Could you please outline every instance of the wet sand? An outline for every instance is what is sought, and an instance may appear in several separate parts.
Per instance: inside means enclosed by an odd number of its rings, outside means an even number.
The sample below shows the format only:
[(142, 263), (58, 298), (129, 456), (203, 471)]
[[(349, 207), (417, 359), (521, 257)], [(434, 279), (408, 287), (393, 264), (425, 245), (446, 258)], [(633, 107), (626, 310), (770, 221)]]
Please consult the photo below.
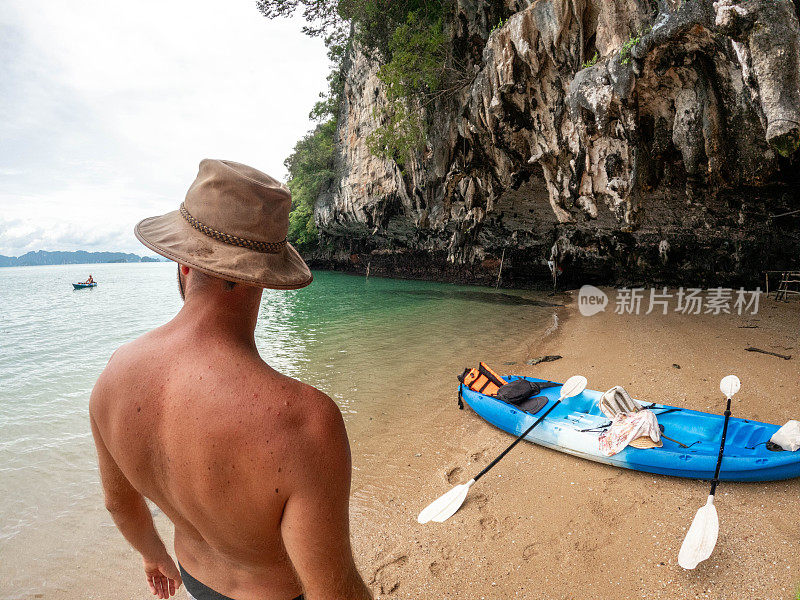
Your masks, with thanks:
[[(416, 524), (418, 510), (455, 484), (467, 481), (513, 439), (483, 421), (468, 408), (460, 412), (456, 406), (454, 378), (441, 382), (423, 402), (408, 402), (405, 412), (376, 416), (372, 431), (353, 440), (354, 467), (352, 524), (357, 561), (378, 598), (587, 599), (629, 598), (796, 599), (800, 580), (800, 480), (757, 484), (721, 483), (716, 495), (721, 531), (714, 555), (691, 573), (677, 566), (677, 553), (696, 510), (706, 501), (709, 483), (640, 473), (590, 462), (529, 444), (520, 445), (472, 489), (462, 509), (444, 524)], [(593, 390), (622, 385), (636, 398), (721, 413), (725, 403), (718, 389), (720, 377), (735, 372), (743, 385), (734, 402), (733, 415), (782, 424), (800, 416), (800, 303), (776, 303), (767, 299), (756, 316), (670, 315), (623, 316), (605, 313), (583, 318), (568, 295), (559, 313), (560, 328), (544, 338), (540, 332), (519, 332), (520, 343), (485, 359), (499, 370), (562, 381), (577, 372), (586, 376)], [(561, 360), (526, 367), (525, 359), (548, 354), (563, 355)], [(793, 356), (791, 360), (744, 351), (748, 345)]]

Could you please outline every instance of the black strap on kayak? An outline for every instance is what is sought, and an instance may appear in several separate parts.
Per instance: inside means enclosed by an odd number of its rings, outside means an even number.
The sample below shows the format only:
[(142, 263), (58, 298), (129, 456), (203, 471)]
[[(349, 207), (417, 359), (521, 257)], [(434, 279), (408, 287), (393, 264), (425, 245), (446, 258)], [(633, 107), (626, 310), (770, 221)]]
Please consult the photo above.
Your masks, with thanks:
[(658, 413), (654, 413), (658, 416), (662, 416), (669, 413), (673, 412), (677, 412), (682, 410), (684, 409), (678, 408), (669, 408)]
[(759, 446), (764, 445), (768, 451), (777, 452), (785, 451), (781, 446), (775, 443), (770, 440), (762, 442), (758, 443), (752, 446), (745, 446), (745, 449), (749, 449), (751, 450), (756, 448)]
[[(577, 431), (582, 432), (601, 432), (606, 429), (612, 425), (611, 420), (607, 423), (602, 425), (595, 426), (590, 428), (577, 430)], [(683, 410), (680, 408), (669, 408), (659, 413), (655, 413), (659, 416), (662, 416), (671, 412), (675, 412)], [(646, 406), (642, 409), (649, 409), (650, 407)]]
[(540, 390), (553, 387), (558, 387), (563, 385), (564, 384), (548, 381), (545, 381), (541, 382), (532, 382), (535, 383), (540, 389)]
[(609, 420), (609, 422), (605, 424), (592, 427), (590, 428), (577, 430), (580, 432), (601, 432), (611, 426), (613, 422)]
[(458, 388), (458, 408), (463, 411), (464, 407), (464, 406), (462, 394), (462, 385), (464, 384), (460, 384)]

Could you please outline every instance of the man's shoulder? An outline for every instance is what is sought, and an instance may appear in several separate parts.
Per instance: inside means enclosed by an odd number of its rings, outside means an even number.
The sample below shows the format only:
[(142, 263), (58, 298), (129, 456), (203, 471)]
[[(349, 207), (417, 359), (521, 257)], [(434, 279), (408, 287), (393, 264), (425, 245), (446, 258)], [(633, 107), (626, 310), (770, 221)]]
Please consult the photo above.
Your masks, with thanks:
[(261, 383), (268, 384), (272, 390), (262, 407), (263, 415), (273, 426), (261, 429), (265, 435), (270, 435), (269, 431), (277, 427), (286, 438), (291, 440), (291, 445), (304, 449), (305, 454), (323, 450), (334, 451), (348, 449), (347, 436), (341, 412), (338, 406), (330, 396), (312, 386), (290, 377), (273, 371)]
[(330, 396), (318, 389), (310, 385), (286, 375), (278, 374), (278, 382), (277, 387), (280, 392), (278, 403), (283, 405), (287, 419), (299, 428), (302, 433), (314, 436), (324, 433), (336, 433), (344, 427), (341, 412), (338, 406)]
[(316, 439), (324, 440), (328, 442), (337, 440), (343, 436), (346, 438), (343, 419), (340, 409), (333, 399), (323, 392), (309, 385), (301, 383), (303, 391), (298, 403), (297, 409), (303, 413), (306, 434)]
[(119, 347), (112, 353), (105, 367), (99, 376), (93, 388), (90, 400), (90, 413), (94, 416), (96, 412), (102, 410), (108, 398), (118, 396), (119, 392), (137, 381), (138, 365), (149, 356), (148, 347), (152, 344), (147, 341), (151, 333), (147, 333), (134, 340)]
[(336, 402), (322, 391), (301, 382), (297, 382), (298, 393), (290, 407), (290, 424), (286, 431), (291, 431), (291, 438), (287, 440), (287, 448), (293, 448), (285, 458), (295, 467), (289, 470), (295, 477), (295, 491), (306, 489), (308, 485), (331, 484), (349, 481), (350, 463), (351, 459), (349, 442), (342, 414)]

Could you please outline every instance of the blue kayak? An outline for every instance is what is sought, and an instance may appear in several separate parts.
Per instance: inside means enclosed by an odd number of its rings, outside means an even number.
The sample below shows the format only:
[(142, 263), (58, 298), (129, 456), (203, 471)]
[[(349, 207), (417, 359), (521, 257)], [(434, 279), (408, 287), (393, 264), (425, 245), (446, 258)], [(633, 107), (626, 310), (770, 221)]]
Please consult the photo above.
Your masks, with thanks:
[[(629, 446), (613, 456), (607, 456), (599, 451), (599, 435), (611, 422), (599, 409), (598, 402), (603, 393), (587, 389), (576, 397), (566, 399), (526, 436), (526, 440), (565, 453), (614, 466), (652, 473), (707, 480), (713, 479), (724, 420), (724, 416), (657, 404), (640, 404), (656, 413), (659, 424), (664, 426), (664, 434), (688, 446), (684, 448), (672, 441), (662, 438), (662, 448), (639, 449)], [(800, 452), (767, 450), (766, 444), (780, 426), (740, 418), (730, 417), (720, 478), (729, 481), (770, 481), (800, 477)], [(473, 391), (462, 384), (460, 388), (463, 399), (477, 414), (493, 425), (515, 436), (519, 436), (558, 399), (561, 387), (544, 388), (541, 394), (548, 402), (533, 415), (499, 399)], [(544, 383), (541, 379), (508, 376), (505, 381), (524, 379), (536, 383)]]
[(86, 284), (88, 283), (73, 283), (74, 289), (80, 289), (89, 288), (97, 286), (97, 282)]

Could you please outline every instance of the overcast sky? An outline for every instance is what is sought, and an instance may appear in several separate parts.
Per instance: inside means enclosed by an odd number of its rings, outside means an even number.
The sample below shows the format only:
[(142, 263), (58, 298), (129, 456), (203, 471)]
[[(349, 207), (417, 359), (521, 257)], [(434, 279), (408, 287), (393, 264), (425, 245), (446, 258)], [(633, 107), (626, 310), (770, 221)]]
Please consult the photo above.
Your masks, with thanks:
[(0, 254), (15, 256), (31, 250), (117, 250), (148, 254), (131, 232), (138, 219), (176, 209), (195, 176), (201, 158), (223, 158), (249, 164), (285, 181), (284, 160), (300, 137), (313, 126), (307, 115), (325, 87), (329, 64), (321, 41), (303, 36), (299, 19), (270, 21), (260, 15), (253, 0), (84, 0), (69, 2), (34, 0), (1, 0), (0, 5)]

